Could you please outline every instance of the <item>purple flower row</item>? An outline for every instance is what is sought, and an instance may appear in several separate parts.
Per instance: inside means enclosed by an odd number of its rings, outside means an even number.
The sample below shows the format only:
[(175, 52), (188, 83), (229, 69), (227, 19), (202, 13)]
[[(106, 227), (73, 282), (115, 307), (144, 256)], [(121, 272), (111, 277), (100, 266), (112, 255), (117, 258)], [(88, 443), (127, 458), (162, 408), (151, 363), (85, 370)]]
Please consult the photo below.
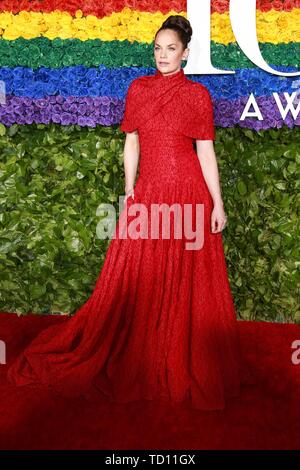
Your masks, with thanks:
[(41, 123), (47, 124), (51, 122), (65, 125), (76, 124), (83, 126), (95, 127), (97, 124), (107, 126), (119, 123), (123, 115), (124, 109), (124, 101), (120, 99), (111, 97), (76, 97), (70, 96), (65, 98), (59, 95), (38, 99), (26, 97), (6, 96), (6, 103), (0, 105), (0, 122), (8, 126), (14, 123), (22, 124)]
[[(8, 127), (14, 123), (21, 124), (42, 123), (47, 124), (51, 122), (63, 125), (77, 124), (81, 126), (95, 127), (97, 125), (107, 126), (119, 124), (122, 119), (124, 111), (124, 100), (112, 97), (78, 97), (70, 96), (65, 98), (59, 95), (37, 99), (26, 97), (6, 96), (6, 104), (0, 104), (0, 122)], [(214, 120), (215, 126), (228, 127), (238, 126), (257, 130), (273, 128), (280, 128), (286, 125), (291, 128), (300, 125), (300, 114), (295, 120), (289, 111), (286, 118), (282, 119), (275, 100), (273, 96), (265, 96), (256, 97), (256, 101), (263, 117), (263, 121), (251, 116), (241, 122), (240, 118), (248, 100), (248, 95), (234, 100), (214, 99)], [(279, 97), (285, 109), (286, 101), (284, 95), (280, 92)], [(297, 108), (297, 102), (293, 106)], [(252, 105), (249, 111), (253, 111)]]

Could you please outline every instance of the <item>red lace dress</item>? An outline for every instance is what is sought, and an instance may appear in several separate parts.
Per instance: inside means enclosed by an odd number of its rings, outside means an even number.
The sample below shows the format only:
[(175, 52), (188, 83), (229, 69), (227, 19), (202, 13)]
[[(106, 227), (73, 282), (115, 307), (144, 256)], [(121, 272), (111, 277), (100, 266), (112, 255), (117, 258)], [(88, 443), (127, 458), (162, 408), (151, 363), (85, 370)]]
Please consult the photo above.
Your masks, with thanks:
[[(125, 402), (143, 399), (168, 401), (174, 403), (188, 400), (192, 407), (207, 410), (224, 408), (228, 398), (239, 396), (240, 391), (239, 344), (235, 311), (226, 269), (221, 233), (210, 232), (212, 201), (193, 143), (195, 139), (214, 140), (213, 107), (207, 87), (188, 79), (181, 69), (173, 75), (165, 76), (157, 70), (155, 75), (140, 77), (134, 80), (129, 87), (121, 130), (128, 133), (138, 129), (140, 148), (140, 171), (135, 187), (135, 199), (130, 198), (121, 213), (102, 268), (91, 295), (75, 314), (62, 325), (54, 325), (43, 330), (19, 356), (9, 368), (8, 379), (17, 385), (37, 383), (46, 385), (64, 396), (88, 394), (91, 387), (112, 401)], [(170, 237), (156, 236), (126, 237), (119, 235), (137, 218), (128, 212), (134, 203), (142, 203), (151, 213), (151, 206), (156, 203), (177, 204), (182, 210), (185, 204), (191, 205), (193, 224), (196, 219), (196, 203), (204, 206), (203, 222), (204, 240), (200, 249), (186, 249), (186, 242), (193, 240), (184, 233), (181, 238), (174, 237), (174, 219), (170, 219)], [(148, 215), (148, 230), (152, 225)]]

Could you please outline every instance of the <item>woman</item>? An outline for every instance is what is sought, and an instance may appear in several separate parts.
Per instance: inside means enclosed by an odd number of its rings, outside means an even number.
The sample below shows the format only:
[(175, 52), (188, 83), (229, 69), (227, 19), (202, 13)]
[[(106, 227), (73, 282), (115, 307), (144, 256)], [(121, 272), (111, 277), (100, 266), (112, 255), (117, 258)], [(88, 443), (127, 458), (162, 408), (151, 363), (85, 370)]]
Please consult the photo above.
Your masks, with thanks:
[[(134, 80), (129, 87), (121, 130), (127, 133), (124, 151), (126, 205), (121, 214), (103, 266), (91, 296), (65, 324), (52, 326), (41, 332), (17, 359), (8, 372), (8, 379), (18, 385), (43, 383), (64, 396), (87, 394), (93, 388), (117, 403), (143, 399), (168, 401), (173, 404), (187, 400), (193, 408), (208, 410), (223, 409), (228, 398), (238, 396), (240, 389), (239, 360), (239, 346), (235, 313), (227, 274), (222, 241), (222, 231), (226, 223), (213, 144), (215, 137), (212, 102), (208, 90), (202, 85), (187, 79), (181, 67), (181, 61), (187, 59), (192, 30), (188, 20), (179, 15), (168, 17), (156, 34), (154, 52), (157, 69), (155, 75), (140, 77)], [(190, 232), (174, 236), (175, 215), (169, 219), (170, 236), (162, 236), (166, 225), (159, 226), (158, 236), (146, 230), (155, 229), (161, 217), (151, 218), (150, 213), (156, 204), (165, 204), (168, 209), (174, 205), (184, 213), (184, 229), (198, 224), (199, 213), (202, 226), (191, 232), (195, 239), (202, 232), (202, 241), (191, 242)], [(143, 215), (140, 222), (142, 236), (122, 236), (119, 230), (134, 221), (133, 211), (137, 202)], [(138, 162), (140, 166), (139, 176), (135, 185)]]

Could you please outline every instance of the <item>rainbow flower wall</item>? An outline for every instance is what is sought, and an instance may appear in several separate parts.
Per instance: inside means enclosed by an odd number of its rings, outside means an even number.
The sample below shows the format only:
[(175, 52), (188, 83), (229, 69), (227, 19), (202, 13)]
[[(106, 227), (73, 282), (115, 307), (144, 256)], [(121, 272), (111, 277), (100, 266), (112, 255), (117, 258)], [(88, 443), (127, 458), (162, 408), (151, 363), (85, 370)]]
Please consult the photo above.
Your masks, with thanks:
[[(0, 104), (1, 200), (2, 204), (0, 260), (4, 269), (0, 285), (2, 293), (1, 310), (25, 313), (30, 309), (41, 312), (58, 311), (69, 312), (83, 302), (92, 288), (105, 254), (106, 245), (96, 239), (94, 213), (99, 202), (117, 202), (116, 193), (123, 194), (122, 148), (124, 136), (118, 129), (124, 110), (124, 102), (128, 86), (135, 77), (155, 73), (152, 41), (155, 32), (170, 14), (181, 14), (187, 17), (185, 1), (113, 1), (108, 2), (73, 0), (68, 1), (0, 0), (0, 77), (5, 87), (6, 101)], [(235, 41), (229, 19), (229, 0), (213, 0), (211, 20), (212, 62), (215, 67), (237, 72), (229, 75), (189, 75), (190, 79), (203, 83), (210, 91), (213, 100), (217, 133), (216, 150), (221, 171), (223, 191), (229, 219), (229, 228), (223, 233), (231, 282), (240, 317), (296, 321), (300, 319), (297, 307), (299, 296), (299, 239), (297, 199), (299, 175), (299, 133), (300, 115), (295, 119), (288, 113), (285, 119), (281, 118), (273, 93), (277, 91), (284, 107), (286, 103), (284, 95), (300, 89), (300, 78), (275, 76), (257, 68), (242, 52)], [(257, 32), (262, 54), (268, 64), (277, 70), (291, 72), (300, 70), (300, 0), (259, 0), (257, 4)], [(264, 119), (249, 118), (239, 121), (251, 92), (255, 97)]]
[[(153, 35), (167, 16), (178, 13), (186, 16), (186, 2), (138, 1), (123, 1), (101, 2), (63, 1), (7, 1), (0, 1), (0, 33), (2, 38), (0, 52), (1, 78), (6, 84), (7, 104), (0, 108), (0, 120), (5, 125), (55, 122), (63, 125), (76, 124), (81, 126), (110, 125), (119, 123), (123, 113), (123, 102), (129, 84), (136, 76), (154, 73), (152, 42)], [(212, 60), (215, 67), (236, 70), (235, 75), (189, 76), (195, 81), (200, 81), (208, 87), (214, 99), (216, 126), (229, 127), (236, 125), (256, 129), (280, 128), (284, 125), (291, 127), (300, 123), (300, 116), (294, 121), (290, 112), (284, 121), (281, 117), (272, 93), (278, 92), (284, 104), (284, 92), (292, 93), (300, 82), (291, 77), (284, 78), (272, 75), (257, 68), (246, 58), (237, 45), (231, 29), (228, 11), (228, 1), (216, 0), (212, 2)], [(300, 0), (290, 1), (262, 1), (257, 2), (257, 22), (258, 36), (264, 58), (271, 65), (281, 71), (296, 71), (299, 54), (300, 22)], [(238, 121), (251, 91), (255, 96), (264, 116), (263, 122), (253, 118)]]

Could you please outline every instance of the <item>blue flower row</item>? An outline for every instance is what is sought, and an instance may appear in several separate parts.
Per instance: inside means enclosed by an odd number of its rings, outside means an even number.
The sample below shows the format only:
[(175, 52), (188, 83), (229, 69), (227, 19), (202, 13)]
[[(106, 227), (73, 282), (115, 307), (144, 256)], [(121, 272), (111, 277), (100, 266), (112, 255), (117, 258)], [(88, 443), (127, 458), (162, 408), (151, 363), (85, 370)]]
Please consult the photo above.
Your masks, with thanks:
[[(155, 68), (128, 67), (108, 68), (102, 65), (92, 68), (80, 65), (55, 69), (43, 67), (36, 69), (24, 67), (0, 67), (0, 79), (4, 82), (5, 88), (4, 92), (8, 95), (23, 96), (34, 98), (44, 98), (51, 95), (72, 96), (110, 96), (123, 99), (132, 80), (140, 76), (155, 74)], [(257, 68), (255, 69), (237, 69), (235, 74), (207, 75), (187, 75), (189, 79), (203, 84), (207, 87), (214, 98), (233, 100), (253, 93), (257, 96), (270, 96), (274, 92), (292, 92), (299, 87), (300, 77), (283, 77), (271, 74)], [(273, 66), (274, 68), (283, 72), (298, 72), (294, 67), (283, 67)]]

